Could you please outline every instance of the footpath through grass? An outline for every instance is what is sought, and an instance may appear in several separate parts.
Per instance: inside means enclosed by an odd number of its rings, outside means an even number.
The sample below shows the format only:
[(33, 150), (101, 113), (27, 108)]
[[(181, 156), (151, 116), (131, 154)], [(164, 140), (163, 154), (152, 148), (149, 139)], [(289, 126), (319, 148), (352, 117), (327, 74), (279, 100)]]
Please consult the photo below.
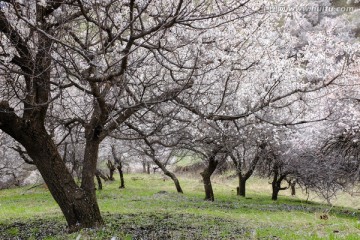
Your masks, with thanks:
[(0, 239), (139, 239), (355, 239), (360, 239), (360, 213), (356, 208), (334, 207), (313, 202), (308, 203), (303, 199), (283, 196), (276, 202), (270, 201), (270, 193), (259, 187), (259, 179), (249, 183), (247, 198), (240, 198), (235, 195), (236, 180), (223, 180), (219, 178), (214, 181), (215, 196), (216, 202), (209, 202), (203, 201), (203, 186), (199, 179), (188, 177), (179, 177), (185, 194), (177, 194), (171, 180), (164, 181), (160, 175), (126, 175), (126, 189), (118, 189), (118, 181), (104, 183), (104, 190), (98, 192), (98, 200), (106, 225), (100, 229), (91, 229), (83, 230), (79, 233), (67, 234), (66, 229), (66, 223), (59, 209), (46, 188), (39, 187), (28, 190), (28, 187), (0, 191)]

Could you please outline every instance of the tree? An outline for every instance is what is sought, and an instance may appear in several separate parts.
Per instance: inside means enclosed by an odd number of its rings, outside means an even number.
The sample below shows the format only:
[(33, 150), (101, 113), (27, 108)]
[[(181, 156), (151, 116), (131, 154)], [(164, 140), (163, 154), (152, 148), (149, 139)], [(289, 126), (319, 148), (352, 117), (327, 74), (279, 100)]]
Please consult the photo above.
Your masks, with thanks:
[(141, 124), (138, 120), (134, 122), (139, 124), (137, 126), (132, 123), (128, 122), (125, 123), (129, 129), (115, 132), (112, 136), (118, 139), (127, 139), (128, 144), (131, 149), (136, 152), (135, 154), (141, 157), (143, 161), (150, 162), (145, 159), (149, 159), (161, 169), (164, 174), (172, 179), (178, 193), (183, 193), (180, 183), (175, 174), (167, 169), (169, 162), (173, 156), (173, 149), (177, 148), (179, 136), (173, 136), (177, 131), (173, 129), (169, 133), (169, 129), (165, 124), (172, 120), (168, 114), (161, 114), (161, 118), (157, 119), (154, 115), (159, 114), (163, 110), (159, 108), (156, 112), (154, 108), (150, 111), (152, 114), (141, 115)]
[(98, 190), (102, 190), (103, 189), (102, 187), (102, 183), (101, 179), (105, 180), (103, 181), (107, 181), (109, 180), (108, 177), (103, 174), (102, 171), (101, 172), (98, 168), (95, 173), (95, 176), (97, 180), (98, 184)]
[(246, 193), (246, 182), (253, 174), (258, 164), (262, 159), (263, 151), (266, 146), (266, 143), (257, 143), (255, 149), (250, 149), (254, 146), (249, 146), (244, 142), (235, 148), (235, 149), (230, 155), (231, 158), (236, 168), (237, 173), (239, 182), (237, 189), (237, 195), (245, 197)]
[(229, 153), (227, 149), (228, 147), (229, 141), (227, 141), (227, 136), (213, 121), (209, 120), (200, 119), (183, 129), (182, 137), (182, 141), (179, 145), (179, 149), (181, 149), (189, 151), (188, 155), (192, 155), (193, 157), (200, 158), (203, 162), (204, 168), (200, 174), (204, 185), (205, 195), (204, 200), (210, 201), (214, 201), (215, 199), (211, 181), (212, 174), (217, 170), (217, 168), (225, 163), (228, 157)]
[(359, 128), (355, 120), (349, 125), (344, 128), (344, 123), (340, 124), (341, 128), (336, 128), (332, 134), (328, 136), (319, 148), (311, 155), (306, 155), (307, 158), (312, 158), (316, 157), (315, 161), (321, 170), (317, 175), (311, 171), (312, 178), (307, 179), (306, 186), (312, 189), (324, 198), (330, 203), (330, 199), (336, 196), (337, 192), (341, 190), (349, 191), (349, 186), (353, 186), (359, 182), (360, 177), (359, 172), (360, 168), (359, 153)]
[[(121, 158), (117, 155), (116, 150), (114, 145), (111, 146), (112, 153), (115, 163), (115, 165), (119, 173), (120, 180), (120, 184), (119, 188), (125, 188), (125, 183), (123, 175), (123, 162)], [(110, 176), (112, 176), (111, 173)], [(109, 161), (110, 163), (110, 160)]]
[(276, 201), (278, 198), (279, 191), (288, 189), (288, 186), (284, 187), (282, 185), (283, 182), (287, 180), (290, 176), (296, 173), (293, 160), (290, 156), (289, 151), (289, 146), (280, 145), (276, 145), (272, 142), (268, 141), (267, 144), (268, 146), (265, 153), (264, 152), (265, 160), (258, 166), (258, 174), (261, 176), (266, 176), (271, 179), (270, 183), (272, 187), (272, 200)]
[[(73, 0), (41, 1), (30, 0), (22, 4), (7, 0), (0, 11), (0, 70), (1, 74), (0, 129), (9, 135), (22, 145), (39, 170), (63, 213), (71, 230), (102, 225), (103, 221), (96, 200), (94, 179), (100, 143), (115, 130), (150, 111), (152, 107), (168, 102), (167, 107), (182, 106), (181, 117), (187, 121), (202, 121), (225, 122), (248, 118), (253, 122), (260, 121), (278, 125), (304, 121), (303, 112), (319, 91), (350, 79), (348, 71), (356, 62), (355, 52), (359, 44), (353, 39), (347, 22), (327, 16), (313, 26), (312, 16), (296, 12), (285, 18), (280, 14), (261, 14), (259, 2), (243, 1), (219, 1), (165, 0), (155, 1), (117, 0), (91, 1)], [(81, 186), (77, 185), (63, 160), (58, 147), (76, 126), (82, 134), (84, 145)], [(209, 156), (209, 163), (219, 161)], [(315, 119), (326, 118), (326, 114)], [(324, 32), (321, 27), (329, 30)]]
[[(110, 160), (108, 160), (106, 164), (109, 170), (109, 175), (108, 177), (110, 181), (114, 181), (115, 180), (114, 177), (114, 173), (116, 169), (116, 168), (112, 161)], [(117, 163), (117, 161), (114, 157), (115, 163)], [(118, 160), (119, 162), (121, 161), (119, 160)]]
[(211, 177), (212, 175), (215, 171), (218, 166), (226, 160), (227, 156), (228, 155), (221, 154), (221, 148), (216, 147), (206, 154), (206, 160), (207, 164), (203, 171), (200, 174), (202, 177), (203, 182), (205, 191), (205, 196), (204, 200), (210, 201), (214, 201), (215, 199), (211, 181)]
[[(0, 128), (24, 147), (43, 177), (52, 195), (60, 207), (67, 221), (70, 231), (85, 227), (101, 226), (103, 222), (96, 199), (94, 179), (100, 143), (115, 129), (136, 113), (159, 103), (171, 100), (193, 85), (194, 70), (197, 65), (196, 52), (192, 51), (196, 35), (182, 36), (181, 28), (191, 32), (192, 24), (203, 22), (209, 29), (213, 26), (211, 22), (219, 16), (223, 17), (242, 8), (244, 3), (225, 1), (221, 4), (209, 3), (203, 0), (190, 5), (188, 1), (179, 0), (154, 2), (121, 1), (102, 1), (60, 0), (58, 1), (28, 1), (21, 5), (14, 1), (0, 1), (5, 5), (0, 9), (1, 71)], [(57, 145), (66, 134), (64, 130), (69, 125), (78, 125), (82, 130), (85, 146), (83, 158), (81, 187), (77, 185), (60, 155)], [(61, 120), (59, 126), (50, 134), (48, 126), (50, 118)], [(170, 30), (178, 26), (178, 30)]]

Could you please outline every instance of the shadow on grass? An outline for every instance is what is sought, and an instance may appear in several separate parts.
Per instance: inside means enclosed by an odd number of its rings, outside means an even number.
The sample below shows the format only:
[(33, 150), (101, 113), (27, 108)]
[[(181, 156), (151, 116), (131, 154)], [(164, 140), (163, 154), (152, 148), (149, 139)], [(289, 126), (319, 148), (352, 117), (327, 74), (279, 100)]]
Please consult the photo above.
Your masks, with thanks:
[(8, 225), (0, 224), (0, 239), (74, 239), (81, 235), (81, 239), (110, 239), (115, 236), (118, 239), (239, 239), (239, 236), (249, 236), (251, 231), (232, 221), (221, 218), (205, 216), (200, 216), (188, 214), (173, 214), (151, 213), (145, 214), (129, 214), (125, 215), (117, 214), (104, 214), (105, 226), (99, 229), (84, 229), (77, 233), (67, 234), (64, 221), (60, 219), (42, 219), (34, 221), (22, 222), (14, 222)]

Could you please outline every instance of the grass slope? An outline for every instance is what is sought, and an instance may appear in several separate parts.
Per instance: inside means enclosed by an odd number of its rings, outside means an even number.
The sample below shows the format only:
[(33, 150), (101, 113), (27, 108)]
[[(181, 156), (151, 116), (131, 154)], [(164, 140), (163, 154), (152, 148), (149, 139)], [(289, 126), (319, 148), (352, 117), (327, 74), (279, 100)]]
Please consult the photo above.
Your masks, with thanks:
[[(83, 230), (79, 233), (67, 234), (64, 219), (59, 209), (46, 188), (40, 187), (31, 189), (27, 187), (0, 191), (0, 239), (110, 239), (114, 237), (118, 239), (360, 239), (360, 232), (359, 211), (353, 208), (345, 207), (332, 207), (314, 202), (306, 202), (301, 198), (293, 198), (281, 195), (279, 201), (275, 202), (271, 201), (266, 182), (256, 179), (249, 182), (247, 198), (240, 198), (235, 195), (236, 180), (227, 180), (219, 178), (214, 179), (215, 202), (203, 202), (203, 186), (199, 179), (188, 177), (179, 177), (186, 194), (177, 194), (171, 181), (164, 181), (160, 175), (126, 175), (126, 189), (118, 189), (118, 181), (104, 184), (104, 190), (98, 192), (98, 199), (106, 224), (103, 228)], [(356, 200), (350, 200), (348, 196), (345, 205), (358, 206)], [(324, 220), (319, 218), (326, 211), (328, 219)]]

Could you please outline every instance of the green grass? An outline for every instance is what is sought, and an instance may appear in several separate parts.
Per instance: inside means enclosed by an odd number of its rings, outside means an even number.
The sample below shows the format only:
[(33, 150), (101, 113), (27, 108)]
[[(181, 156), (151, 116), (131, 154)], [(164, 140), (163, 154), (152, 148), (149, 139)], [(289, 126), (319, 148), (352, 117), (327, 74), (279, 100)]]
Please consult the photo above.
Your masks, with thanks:
[[(120, 239), (360, 239), (360, 232), (359, 211), (354, 208), (359, 204), (355, 197), (349, 202), (350, 196), (341, 195), (339, 199), (344, 201), (336, 203), (347, 207), (325, 205), (318, 202), (306, 202), (304, 197), (301, 193), (298, 197), (289, 197), (287, 192), (282, 192), (277, 202), (270, 201), (270, 193), (267, 182), (256, 178), (251, 180), (247, 186), (248, 190), (247, 198), (238, 198), (234, 190), (236, 186), (236, 179), (230, 180), (219, 177), (214, 179), (215, 202), (203, 201), (203, 186), (199, 178), (185, 177), (179, 177), (185, 194), (177, 194), (171, 180), (164, 181), (160, 175), (126, 175), (126, 189), (118, 189), (118, 181), (104, 183), (104, 190), (98, 192), (99, 204), (106, 223), (104, 228), (83, 230), (79, 233), (67, 234), (64, 219), (59, 209), (46, 188), (39, 187), (28, 190), (27, 187), (0, 191), (0, 239), (77, 239), (109, 239), (114, 236)], [(320, 217), (324, 212), (328, 213), (328, 219), (323, 221)]]

